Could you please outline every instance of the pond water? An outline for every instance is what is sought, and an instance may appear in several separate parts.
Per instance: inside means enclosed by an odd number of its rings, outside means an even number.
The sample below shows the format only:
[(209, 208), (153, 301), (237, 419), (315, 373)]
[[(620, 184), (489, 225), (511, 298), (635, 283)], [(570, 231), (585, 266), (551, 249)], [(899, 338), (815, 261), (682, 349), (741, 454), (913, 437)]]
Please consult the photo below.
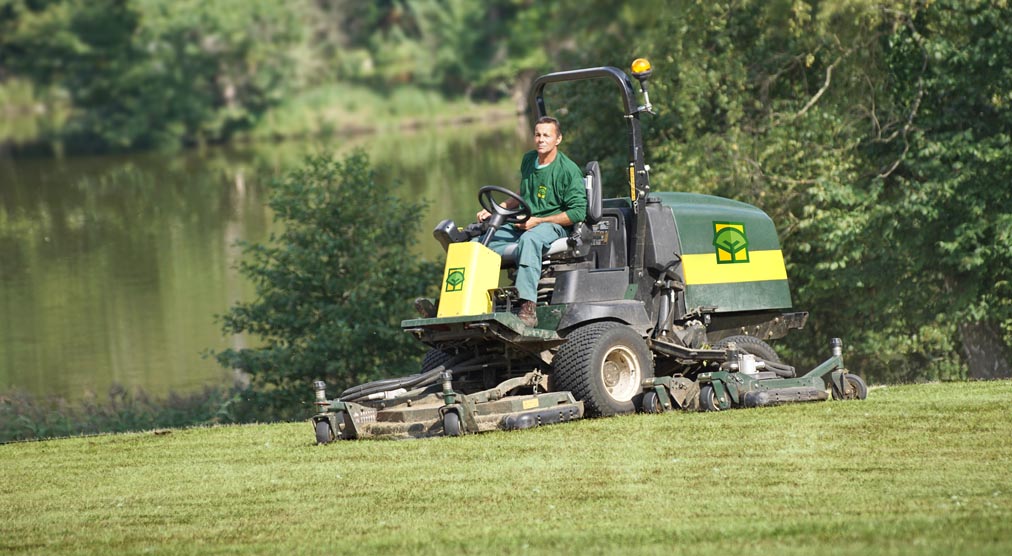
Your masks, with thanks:
[(229, 383), (235, 378), (203, 353), (251, 341), (241, 337), (224, 337), (215, 318), (235, 302), (251, 297), (251, 287), (235, 269), (241, 253), (236, 240), (265, 241), (274, 223), (265, 205), (268, 183), (312, 153), (345, 153), (357, 147), (369, 154), (381, 184), (405, 198), (424, 198), (429, 202), (414, 255), (439, 260), (442, 252), (430, 231), (444, 217), (467, 223), (477, 210), (476, 189), (484, 184), (515, 185), (520, 155), (529, 145), (521, 123), (510, 121), (500, 123), (371, 135), (333, 142), (302, 142), (169, 153), (148, 153), (123, 156), (0, 159), (0, 392), (18, 389), (42, 396), (55, 395), (77, 400), (90, 392), (103, 395), (113, 383), (158, 395)]

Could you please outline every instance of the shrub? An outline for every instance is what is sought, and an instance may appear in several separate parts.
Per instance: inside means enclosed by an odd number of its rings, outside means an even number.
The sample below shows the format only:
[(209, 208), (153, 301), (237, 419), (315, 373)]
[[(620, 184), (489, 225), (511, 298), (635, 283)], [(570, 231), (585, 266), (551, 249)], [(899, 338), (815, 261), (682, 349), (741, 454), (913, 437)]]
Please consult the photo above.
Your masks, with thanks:
[(423, 204), (403, 201), (387, 193), (390, 188), (377, 184), (367, 156), (356, 152), (340, 162), (328, 156), (310, 157), (304, 166), (273, 185), (269, 204), (282, 231), (271, 235), (267, 244), (242, 244), (245, 257), (239, 271), (255, 284), (255, 300), (234, 305), (221, 319), (226, 334), (247, 333), (261, 338), (259, 347), (227, 350), (214, 354), (222, 365), (243, 370), (251, 376), (249, 399), (262, 419), (305, 417), (312, 401), (312, 380), (325, 379), (334, 390), (379, 377), (414, 372), (423, 347), (400, 329), (400, 321), (411, 316), (412, 300), (438, 279), (438, 266), (411, 255)]

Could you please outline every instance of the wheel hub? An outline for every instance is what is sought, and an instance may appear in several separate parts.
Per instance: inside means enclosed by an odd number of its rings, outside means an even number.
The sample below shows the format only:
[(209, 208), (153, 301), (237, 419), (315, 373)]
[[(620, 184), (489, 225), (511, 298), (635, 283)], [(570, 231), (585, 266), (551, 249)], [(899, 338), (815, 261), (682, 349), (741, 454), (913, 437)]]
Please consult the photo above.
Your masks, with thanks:
[(603, 383), (609, 395), (617, 401), (628, 401), (641, 389), (642, 371), (635, 355), (631, 350), (623, 346), (617, 346), (606, 352), (601, 368)]

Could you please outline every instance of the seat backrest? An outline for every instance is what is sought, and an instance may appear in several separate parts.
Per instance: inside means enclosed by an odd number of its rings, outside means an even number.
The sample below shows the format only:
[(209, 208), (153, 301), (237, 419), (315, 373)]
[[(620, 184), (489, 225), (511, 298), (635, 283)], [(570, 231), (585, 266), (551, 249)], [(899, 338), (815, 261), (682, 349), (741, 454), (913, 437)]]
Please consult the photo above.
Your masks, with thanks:
[(586, 222), (590, 224), (594, 224), (600, 219), (602, 211), (602, 189), (600, 168), (598, 161), (591, 161), (586, 164), (584, 174), (584, 179), (588, 204), (587, 205), (587, 211)]

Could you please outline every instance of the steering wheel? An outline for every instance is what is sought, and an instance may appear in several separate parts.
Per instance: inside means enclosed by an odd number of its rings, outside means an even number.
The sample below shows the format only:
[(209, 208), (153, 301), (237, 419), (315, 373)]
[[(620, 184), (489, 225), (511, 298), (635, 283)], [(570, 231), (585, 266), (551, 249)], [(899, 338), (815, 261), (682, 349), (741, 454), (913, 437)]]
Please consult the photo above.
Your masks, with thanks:
[[(481, 187), (478, 193), (478, 200), (481, 207), (493, 215), (489, 220), (489, 225), (498, 229), (504, 223), (520, 223), (526, 221), (531, 215), (530, 207), (520, 195), (506, 188), (491, 185)], [(519, 202), (518, 207), (511, 209), (503, 208), (493, 197), (492, 193), (501, 193)]]

